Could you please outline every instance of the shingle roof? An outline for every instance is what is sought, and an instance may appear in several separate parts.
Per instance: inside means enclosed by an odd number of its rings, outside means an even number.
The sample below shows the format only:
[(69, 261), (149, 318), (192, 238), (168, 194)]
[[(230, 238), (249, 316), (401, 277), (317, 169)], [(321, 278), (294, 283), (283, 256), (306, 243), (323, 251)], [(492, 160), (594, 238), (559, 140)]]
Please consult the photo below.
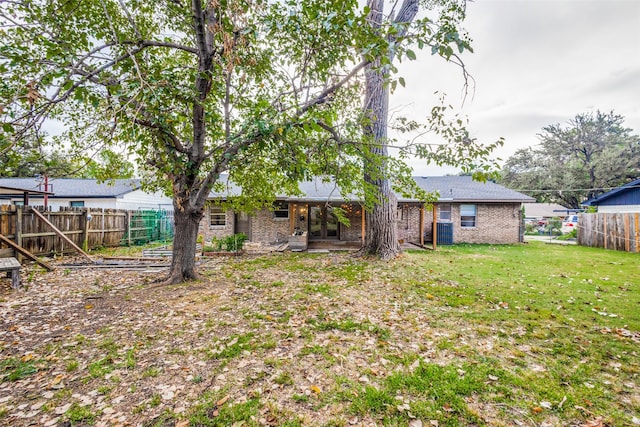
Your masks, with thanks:
[(429, 192), (439, 191), (440, 197), (440, 201), (450, 200), (460, 202), (534, 202), (533, 198), (490, 181), (484, 182), (474, 181), (471, 176), (444, 176), (440, 177), (414, 177), (417, 184), (423, 189)]
[[(429, 192), (439, 191), (441, 201), (472, 202), (534, 202), (533, 198), (490, 181), (484, 183), (475, 181), (469, 176), (445, 176), (441, 177), (413, 177), (420, 187)], [(299, 183), (299, 187), (305, 196), (295, 197), (279, 196), (278, 199), (292, 201), (341, 201), (346, 199), (332, 181), (324, 182), (319, 177), (312, 181)], [(240, 194), (240, 188), (236, 185), (230, 184), (225, 192), (221, 193), (211, 192), (209, 198), (229, 197)], [(400, 201), (417, 201), (412, 199), (400, 199)], [(354, 196), (350, 195), (347, 199), (354, 200)], [(228, 177), (224, 175), (220, 178), (224, 180)]]
[(575, 212), (575, 209), (570, 209), (558, 204), (552, 203), (524, 203), (524, 208), (526, 217), (542, 218), (543, 217), (554, 217), (567, 215), (571, 211)]
[[(55, 194), (50, 198), (114, 198), (125, 194), (140, 188), (141, 184), (139, 179), (120, 179), (99, 183), (95, 180), (91, 179), (61, 178), (49, 178), (49, 191)], [(41, 178), (0, 178), (0, 186), (30, 190), (44, 191), (44, 186)]]

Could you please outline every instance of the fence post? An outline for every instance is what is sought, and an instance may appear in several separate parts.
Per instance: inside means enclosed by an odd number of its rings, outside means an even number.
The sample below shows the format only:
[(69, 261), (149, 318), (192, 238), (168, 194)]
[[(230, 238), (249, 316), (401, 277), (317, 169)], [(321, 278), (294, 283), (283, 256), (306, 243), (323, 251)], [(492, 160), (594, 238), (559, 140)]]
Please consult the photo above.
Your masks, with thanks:
[(639, 241), (640, 234), (639, 219), (639, 215), (637, 212), (634, 216), (635, 222), (634, 220), (635, 226), (635, 252), (640, 252), (640, 246), (639, 248), (640, 239)]
[(83, 210), (82, 221), (82, 248), (84, 251), (88, 251), (88, 241), (89, 231), (88, 233), (89, 225), (89, 219), (90, 217), (89, 210), (88, 208)]
[(126, 213), (126, 228), (125, 232), (127, 236), (127, 243), (130, 248), (131, 244), (131, 211), (127, 210)]
[(607, 215), (605, 212), (603, 215), (603, 227), (604, 245), (604, 249), (606, 249), (608, 248), (607, 239)]
[[(22, 213), (23, 211), (21, 206), (17, 206), (15, 210), (16, 219), (15, 226), (15, 241), (18, 246), (22, 247), (23, 221)], [(17, 259), (22, 264), (23, 255), (16, 251), (14, 251)]]

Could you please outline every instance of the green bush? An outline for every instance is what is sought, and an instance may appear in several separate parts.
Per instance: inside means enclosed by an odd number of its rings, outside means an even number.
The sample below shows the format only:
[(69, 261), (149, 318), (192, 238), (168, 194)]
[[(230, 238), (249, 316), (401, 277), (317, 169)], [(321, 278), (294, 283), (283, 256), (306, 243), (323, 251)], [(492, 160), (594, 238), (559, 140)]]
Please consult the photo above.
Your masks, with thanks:
[(558, 240), (564, 240), (577, 239), (577, 229), (575, 228), (569, 232), (558, 237)]
[(235, 234), (227, 237), (223, 239), (224, 243), (224, 250), (231, 252), (237, 252), (243, 250), (244, 243), (247, 239), (247, 236), (243, 233), (238, 233), (240, 234)]
[(238, 252), (242, 250), (247, 237), (243, 232), (236, 234), (221, 238), (213, 238), (210, 245), (204, 246), (204, 252), (213, 252), (215, 251), (220, 252), (224, 251), (231, 252)]

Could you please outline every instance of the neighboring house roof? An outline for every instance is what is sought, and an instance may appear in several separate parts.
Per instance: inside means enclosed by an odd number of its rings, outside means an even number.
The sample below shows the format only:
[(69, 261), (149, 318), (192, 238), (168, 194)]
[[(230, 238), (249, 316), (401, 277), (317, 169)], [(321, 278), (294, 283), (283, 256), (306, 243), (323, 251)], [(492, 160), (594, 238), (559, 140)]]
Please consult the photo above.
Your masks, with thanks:
[[(111, 181), (100, 183), (93, 179), (59, 178), (49, 178), (48, 181), (49, 186), (48, 190), (51, 198), (116, 198), (135, 190), (139, 189), (141, 185), (139, 179), (118, 179)], [(32, 191), (45, 191), (42, 178), (0, 178), (0, 186), (16, 188)]]
[(523, 204), (526, 217), (541, 218), (550, 218), (560, 216), (564, 216), (571, 212), (575, 212), (575, 209), (570, 209), (558, 204), (550, 203), (525, 203)]
[(583, 202), (582, 205), (587, 206), (612, 205), (640, 205), (640, 179), (637, 179), (622, 186), (602, 194), (596, 197)]
[[(444, 202), (450, 201), (455, 202), (534, 202), (533, 198), (490, 181), (484, 182), (473, 181), (470, 176), (445, 176), (443, 177), (414, 177), (418, 185), (423, 189), (429, 192), (439, 191), (440, 197), (439, 201)], [(280, 195), (277, 199), (289, 201), (342, 201), (346, 198), (340, 192), (333, 181), (328, 181), (317, 178), (313, 181), (303, 182), (298, 185), (304, 195), (295, 197)], [(232, 197), (241, 193), (241, 189), (237, 185), (229, 184), (223, 193), (211, 192), (209, 198), (217, 198)], [(418, 201), (414, 199), (406, 199), (401, 198), (400, 202)], [(346, 199), (353, 200), (356, 198), (350, 194)], [(226, 180), (228, 176), (224, 175), (221, 180)]]

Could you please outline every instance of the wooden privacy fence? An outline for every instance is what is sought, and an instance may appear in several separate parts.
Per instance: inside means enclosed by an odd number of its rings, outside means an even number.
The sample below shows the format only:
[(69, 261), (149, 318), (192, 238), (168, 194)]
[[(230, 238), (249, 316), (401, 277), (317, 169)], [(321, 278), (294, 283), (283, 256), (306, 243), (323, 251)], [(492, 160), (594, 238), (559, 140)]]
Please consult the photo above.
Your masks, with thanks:
[[(109, 247), (144, 243), (155, 240), (169, 239), (173, 238), (173, 220), (171, 212), (150, 210), (133, 211), (110, 209), (61, 208), (59, 212), (46, 211), (41, 208), (37, 208), (40, 213), (63, 234), (78, 246), (86, 250), (101, 247)], [(56, 253), (72, 252), (73, 248), (66, 242), (47, 224), (31, 211), (35, 207), (24, 207), (9, 205), (0, 205), (0, 234), (4, 235), (33, 254), (42, 255)], [(12, 250), (2, 243), (0, 247), (0, 256), (11, 256)]]
[(640, 213), (589, 213), (580, 215), (578, 233), (578, 245), (594, 247), (632, 252), (640, 252)]

